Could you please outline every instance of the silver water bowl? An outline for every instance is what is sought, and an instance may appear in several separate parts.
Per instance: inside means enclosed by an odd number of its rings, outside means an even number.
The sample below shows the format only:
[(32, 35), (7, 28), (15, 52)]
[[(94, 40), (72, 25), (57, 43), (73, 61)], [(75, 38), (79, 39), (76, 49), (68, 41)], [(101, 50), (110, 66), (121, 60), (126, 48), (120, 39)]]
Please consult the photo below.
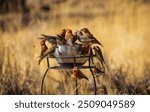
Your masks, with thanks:
[(85, 64), (88, 59), (88, 57), (84, 57), (78, 54), (78, 50), (74, 47), (71, 47), (67, 45), (59, 45), (58, 48), (55, 49), (55, 53), (54, 54), (55, 58), (59, 65), (60, 64), (62, 66), (69, 66), (73, 67), (74, 65), (76, 66), (80, 66), (84, 64)]

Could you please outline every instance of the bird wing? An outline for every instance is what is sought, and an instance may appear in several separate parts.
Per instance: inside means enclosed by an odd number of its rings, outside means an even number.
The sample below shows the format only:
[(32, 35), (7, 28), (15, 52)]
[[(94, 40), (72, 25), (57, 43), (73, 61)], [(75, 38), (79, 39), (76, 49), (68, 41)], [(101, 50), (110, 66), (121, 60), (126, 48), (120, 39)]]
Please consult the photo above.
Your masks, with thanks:
[(47, 41), (51, 44), (56, 44), (56, 39), (57, 37), (56, 36), (52, 36), (41, 34), (42, 37), (38, 37), (38, 39), (46, 40)]
[(53, 55), (55, 51), (55, 48), (58, 46), (55, 44), (54, 43), (51, 47), (46, 50), (40, 58), (38, 64), (40, 64), (40, 63), (45, 57), (49, 55), (52, 56), (53, 56)]
[(103, 54), (102, 53), (101, 49), (97, 46), (95, 47), (94, 48), (95, 52), (95, 56), (100, 62), (104, 62)]
[(94, 34), (89, 34), (88, 37), (92, 39), (93, 39), (93, 43), (95, 43), (101, 45), (103, 48), (104, 46), (96, 39), (97, 38), (92, 35)]
[(41, 36), (47, 40), (50, 39), (56, 39), (56, 36), (52, 36), (41, 34)]

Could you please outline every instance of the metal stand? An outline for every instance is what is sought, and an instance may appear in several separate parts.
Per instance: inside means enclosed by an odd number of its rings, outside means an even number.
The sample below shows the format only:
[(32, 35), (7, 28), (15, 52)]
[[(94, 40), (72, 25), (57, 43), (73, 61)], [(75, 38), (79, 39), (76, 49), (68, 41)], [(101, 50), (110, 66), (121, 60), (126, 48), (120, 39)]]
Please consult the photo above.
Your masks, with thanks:
[[(94, 92), (96, 96), (97, 92), (97, 87), (96, 82), (93, 71), (92, 72), (92, 68), (96, 67), (95, 66), (91, 66), (91, 61), (90, 63), (91, 57), (94, 57), (93, 53), (92, 55), (90, 51), (90, 53), (88, 53), (91, 55), (87, 56), (78, 56), (74, 57), (76, 56), (70, 57), (54, 57), (57, 58), (74, 58), (74, 66), (73, 67), (69, 66), (68, 67), (64, 66), (54, 66), (50, 67), (49, 60), (49, 58), (47, 58), (47, 65), (48, 67), (45, 72), (42, 79), (41, 88), (41, 95), (45, 94), (44, 93), (43, 90), (44, 84), (44, 80), (47, 74), (48, 70), (53, 69), (74, 69), (72, 68), (76, 66), (76, 59), (79, 58), (88, 58), (86, 57), (90, 58), (88, 60), (88, 64), (89, 62), (88, 66), (78, 66), (79, 69), (90, 69), (90, 71), (92, 75), (94, 83)], [(75, 82), (75, 94), (78, 95), (78, 80), (76, 77)], [(91, 48), (90, 50), (91, 52)]]

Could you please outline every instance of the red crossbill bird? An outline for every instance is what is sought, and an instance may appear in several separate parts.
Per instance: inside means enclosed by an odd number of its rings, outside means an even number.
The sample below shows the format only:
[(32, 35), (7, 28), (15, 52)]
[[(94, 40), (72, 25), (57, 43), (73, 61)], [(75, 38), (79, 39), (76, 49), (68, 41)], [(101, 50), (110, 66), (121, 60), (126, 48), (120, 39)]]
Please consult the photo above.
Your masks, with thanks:
[(57, 40), (57, 44), (60, 45), (62, 45), (66, 44), (65, 33), (66, 35), (66, 29), (62, 29), (60, 33), (56, 34), (58, 38)]
[(76, 78), (80, 79), (84, 79), (88, 80), (88, 78), (82, 73), (84, 72), (82, 72), (76, 67), (75, 66), (72, 70), (72, 73)]
[(91, 39), (91, 42), (94, 44), (98, 44), (102, 46), (104, 46), (92, 35), (94, 34), (91, 34), (89, 30), (86, 28), (84, 28), (80, 30), (82, 32), (83, 36), (87, 38), (87, 39)]
[(43, 54), (40, 58), (39, 61), (39, 65), (40, 63), (45, 57), (50, 56), (48, 57), (53, 57), (54, 55), (55, 50), (57, 46), (58, 45), (54, 44), (50, 46)]
[(67, 42), (67, 44), (73, 46), (75, 42), (77, 39), (78, 38), (74, 35), (73, 34), (71, 29), (67, 29), (65, 34), (65, 38)]
[(43, 56), (43, 55), (46, 51), (48, 48), (45, 43), (46, 40), (42, 40), (40, 43), (41, 47), (41, 52), (39, 57)]

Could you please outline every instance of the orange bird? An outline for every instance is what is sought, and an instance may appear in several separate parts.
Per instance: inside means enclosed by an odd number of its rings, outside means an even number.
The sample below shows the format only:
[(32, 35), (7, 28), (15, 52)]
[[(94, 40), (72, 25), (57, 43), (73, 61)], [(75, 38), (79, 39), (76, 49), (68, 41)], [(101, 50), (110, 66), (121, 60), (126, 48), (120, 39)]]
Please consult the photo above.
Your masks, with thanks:
[(82, 73), (84, 72), (82, 72), (76, 67), (75, 66), (72, 70), (72, 73), (76, 78), (80, 79), (84, 79), (88, 80), (88, 78)]
[(40, 60), (41, 58), (45, 52), (46, 52), (48, 48), (45, 43), (46, 40), (42, 40), (40, 43), (41, 47), (41, 52), (39, 58), (40, 56)]
[(43, 56), (43, 55), (46, 51), (48, 48), (45, 43), (46, 40), (42, 40), (40, 43), (41, 47), (41, 50), (40, 57)]
[(67, 29), (65, 34), (65, 38), (67, 42), (67, 44), (73, 46), (75, 42), (77, 39), (78, 38), (74, 35), (73, 34), (71, 29)]
[(83, 36), (87, 38), (87, 39), (91, 39), (91, 42), (94, 44), (98, 44), (102, 46), (104, 46), (92, 35), (94, 34), (91, 34), (89, 30), (86, 28), (84, 28), (80, 30), (82, 32)]

